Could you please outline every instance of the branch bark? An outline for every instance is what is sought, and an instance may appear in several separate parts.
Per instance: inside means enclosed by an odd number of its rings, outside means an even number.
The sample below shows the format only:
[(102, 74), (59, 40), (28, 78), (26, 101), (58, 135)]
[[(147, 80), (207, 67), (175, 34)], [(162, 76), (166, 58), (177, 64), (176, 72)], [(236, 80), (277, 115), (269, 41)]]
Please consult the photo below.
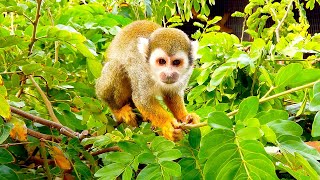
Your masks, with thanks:
[(113, 146), (115, 147), (110, 147), (96, 151), (97, 152), (92, 152), (91, 154), (92, 156), (96, 156), (107, 152), (118, 151), (122, 150), (117, 146)]
[(36, 41), (37, 40), (36, 37), (37, 28), (40, 16), (40, 12), (41, 8), (42, 0), (37, 0), (37, 7), (35, 19), (36, 20), (32, 21), (33, 26), (33, 30), (30, 44), (29, 45), (29, 50), (28, 55), (31, 55), (32, 53), (33, 48), (34, 44)]
[(55, 128), (55, 129), (59, 130), (60, 133), (68, 137), (75, 138), (73, 137), (77, 137), (77, 133), (66, 127), (58, 123), (53, 122), (34, 115), (30, 114), (19, 109), (11, 106), (10, 108), (12, 113), (19, 115), (25, 118), (33, 121), (47, 126), (51, 128)]

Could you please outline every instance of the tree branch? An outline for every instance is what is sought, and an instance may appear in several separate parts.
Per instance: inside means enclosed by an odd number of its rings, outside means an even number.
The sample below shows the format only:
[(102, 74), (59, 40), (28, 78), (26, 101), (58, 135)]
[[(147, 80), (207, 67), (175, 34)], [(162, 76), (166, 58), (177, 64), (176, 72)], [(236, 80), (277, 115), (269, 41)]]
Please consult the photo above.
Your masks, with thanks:
[(60, 123), (58, 119), (54, 113), (53, 108), (50, 101), (49, 101), (47, 97), (40, 87), (35, 81), (32, 75), (30, 75), (28, 76), (34, 86), (35, 86), (37, 90), (40, 94), (46, 106), (50, 116), (54, 122), (59, 123)]
[(96, 156), (107, 152), (118, 151), (122, 150), (117, 146), (113, 146), (115, 147), (110, 147), (96, 151), (91, 153), (92, 156)]
[[(318, 82), (320, 82), (320, 80), (317, 80), (317, 81), (294, 88), (291, 89), (274, 95), (267, 97), (266, 97), (259, 99), (259, 103), (263, 103), (272, 99), (274, 99), (281, 96), (292, 93), (293, 92), (301, 90), (307, 88), (311, 87)], [(192, 124), (182, 124), (180, 127), (180, 128), (185, 129), (190, 129), (200, 127), (206, 126), (209, 124), (206, 122), (200, 122), (202, 123)], [(238, 112), (238, 109), (235, 110), (227, 114), (228, 117), (230, 117), (234, 115)]]
[(36, 20), (32, 21), (33, 26), (33, 30), (30, 44), (29, 45), (29, 50), (28, 55), (31, 55), (32, 53), (33, 48), (34, 44), (36, 41), (37, 40), (36, 37), (37, 28), (40, 16), (40, 13), (42, 0), (37, 0), (37, 7), (35, 19)]
[(293, 3), (293, 0), (288, 4), (287, 9), (285, 15), (283, 17), (279, 23), (278, 21), (278, 24), (275, 30), (277, 42), (281, 41), (280, 40), (280, 35), (279, 33), (281, 25), (283, 24), (288, 15), (289, 11), (290, 10)]
[(28, 128), (27, 131), (28, 135), (35, 137), (39, 139), (44, 139), (49, 141), (60, 142), (62, 139), (60, 137), (56, 137), (49, 135), (45, 134), (32, 130)]
[(34, 115), (30, 114), (19, 109), (11, 106), (10, 108), (12, 113), (19, 115), (25, 118), (33, 121), (47, 126), (51, 128), (55, 128), (55, 129), (59, 130), (60, 133), (68, 137), (75, 138), (73, 137), (77, 137), (77, 133), (66, 127), (58, 123), (53, 122)]

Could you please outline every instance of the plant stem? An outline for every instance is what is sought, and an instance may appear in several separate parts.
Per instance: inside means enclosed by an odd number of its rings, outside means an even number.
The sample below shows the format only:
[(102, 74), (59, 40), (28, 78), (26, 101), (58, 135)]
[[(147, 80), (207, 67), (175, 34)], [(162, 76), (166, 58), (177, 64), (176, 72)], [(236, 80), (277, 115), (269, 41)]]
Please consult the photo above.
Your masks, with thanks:
[(281, 25), (283, 24), (288, 15), (289, 11), (290, 10), (293, 3), (293, 0), (288, 4), (287, 9), (285, 15), (283, 17), (279, 23), (278, 21), (278, 24), (275, 30), (277, 42), (281, 41), (280, 40), (280, 35), (279, 33)]
[(47, 97), (40, 87), (35, 81), (32, 75), (30, 75), (28, 76), (32, 83), (36, 88), (37, 90), (40, 94), (46, 106), (50, 116), (54, 122), (59, 123), (60, 123), (58, 119), (55, 115), (53, 111), (53, 108), (50, 101), (49, 101)]
[(34, 44), (36, 41), (37, 40), (36, 37), (37, 28), (40, 16), (40, 13), (42, 0), (37, 0), (37, 7), (35, 19), (36, 20), (32, 21), (33, 26), (33, 30), (30, 44), (29, 45), (29, 50), (28, 55), (31, 55), (32, 53), (33, 48)]
[(40, 142), (40, 153), (44, 161), (43, 160), (44, 164), (44, 167), (47, 178), (47, 179), (51, 180), (52, 178), (50, 171), (49, 164), (48, 166), (48, 161), (46, 153), (45, 144), (44, 142)]
[[(264, 98), (259, 99), (259, 103), (263, 103), (272, 99), (274, 99), (281, 96), (292, 93), (293, 92), (301, 90), (307, 88), (311, 87), (318, 82), (320, 82), (320, 80), (319, 80), (312, 82), (308, 84), (303, 85), (280, 93), (267, 97), (262, 97)], [(202, 123), (192, 124), (182, 124), (180, 127), (183, 129), (190, 129), (200, 127), (206, 126), (209, 124), (206, 122), (200, 122)], [(228, 117), (235, 115), (238, 111), (238, 109), (235, 110), (227, 114)]]

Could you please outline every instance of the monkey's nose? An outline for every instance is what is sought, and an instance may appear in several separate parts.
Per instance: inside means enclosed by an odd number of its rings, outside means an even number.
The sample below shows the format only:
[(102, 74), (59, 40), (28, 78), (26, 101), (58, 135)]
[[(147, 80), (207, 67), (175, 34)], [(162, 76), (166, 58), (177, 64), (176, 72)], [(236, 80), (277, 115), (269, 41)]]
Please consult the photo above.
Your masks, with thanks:
[(176, 82), (177, 82), (179, 76), (178, 73), (174, 72), (170, 72), (172, 73), (161, 73), (160, 76), (162, 82), (168, 84), (172, 84)]

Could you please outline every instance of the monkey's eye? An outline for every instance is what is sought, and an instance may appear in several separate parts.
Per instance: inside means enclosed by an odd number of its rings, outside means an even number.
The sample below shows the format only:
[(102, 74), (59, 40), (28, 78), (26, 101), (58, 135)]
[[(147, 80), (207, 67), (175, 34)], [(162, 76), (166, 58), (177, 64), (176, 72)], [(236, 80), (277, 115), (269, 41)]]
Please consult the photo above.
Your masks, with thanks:
[(161, 66), (162, 65), (166, 64), (166, 60), (162, 58), (160, 58), (159, 60), (158, 58), (158, 62)]
[(175, 60), (171, 63), (175, 66), (176, 66), (180, 65), (181, 61), (182, 60)]

